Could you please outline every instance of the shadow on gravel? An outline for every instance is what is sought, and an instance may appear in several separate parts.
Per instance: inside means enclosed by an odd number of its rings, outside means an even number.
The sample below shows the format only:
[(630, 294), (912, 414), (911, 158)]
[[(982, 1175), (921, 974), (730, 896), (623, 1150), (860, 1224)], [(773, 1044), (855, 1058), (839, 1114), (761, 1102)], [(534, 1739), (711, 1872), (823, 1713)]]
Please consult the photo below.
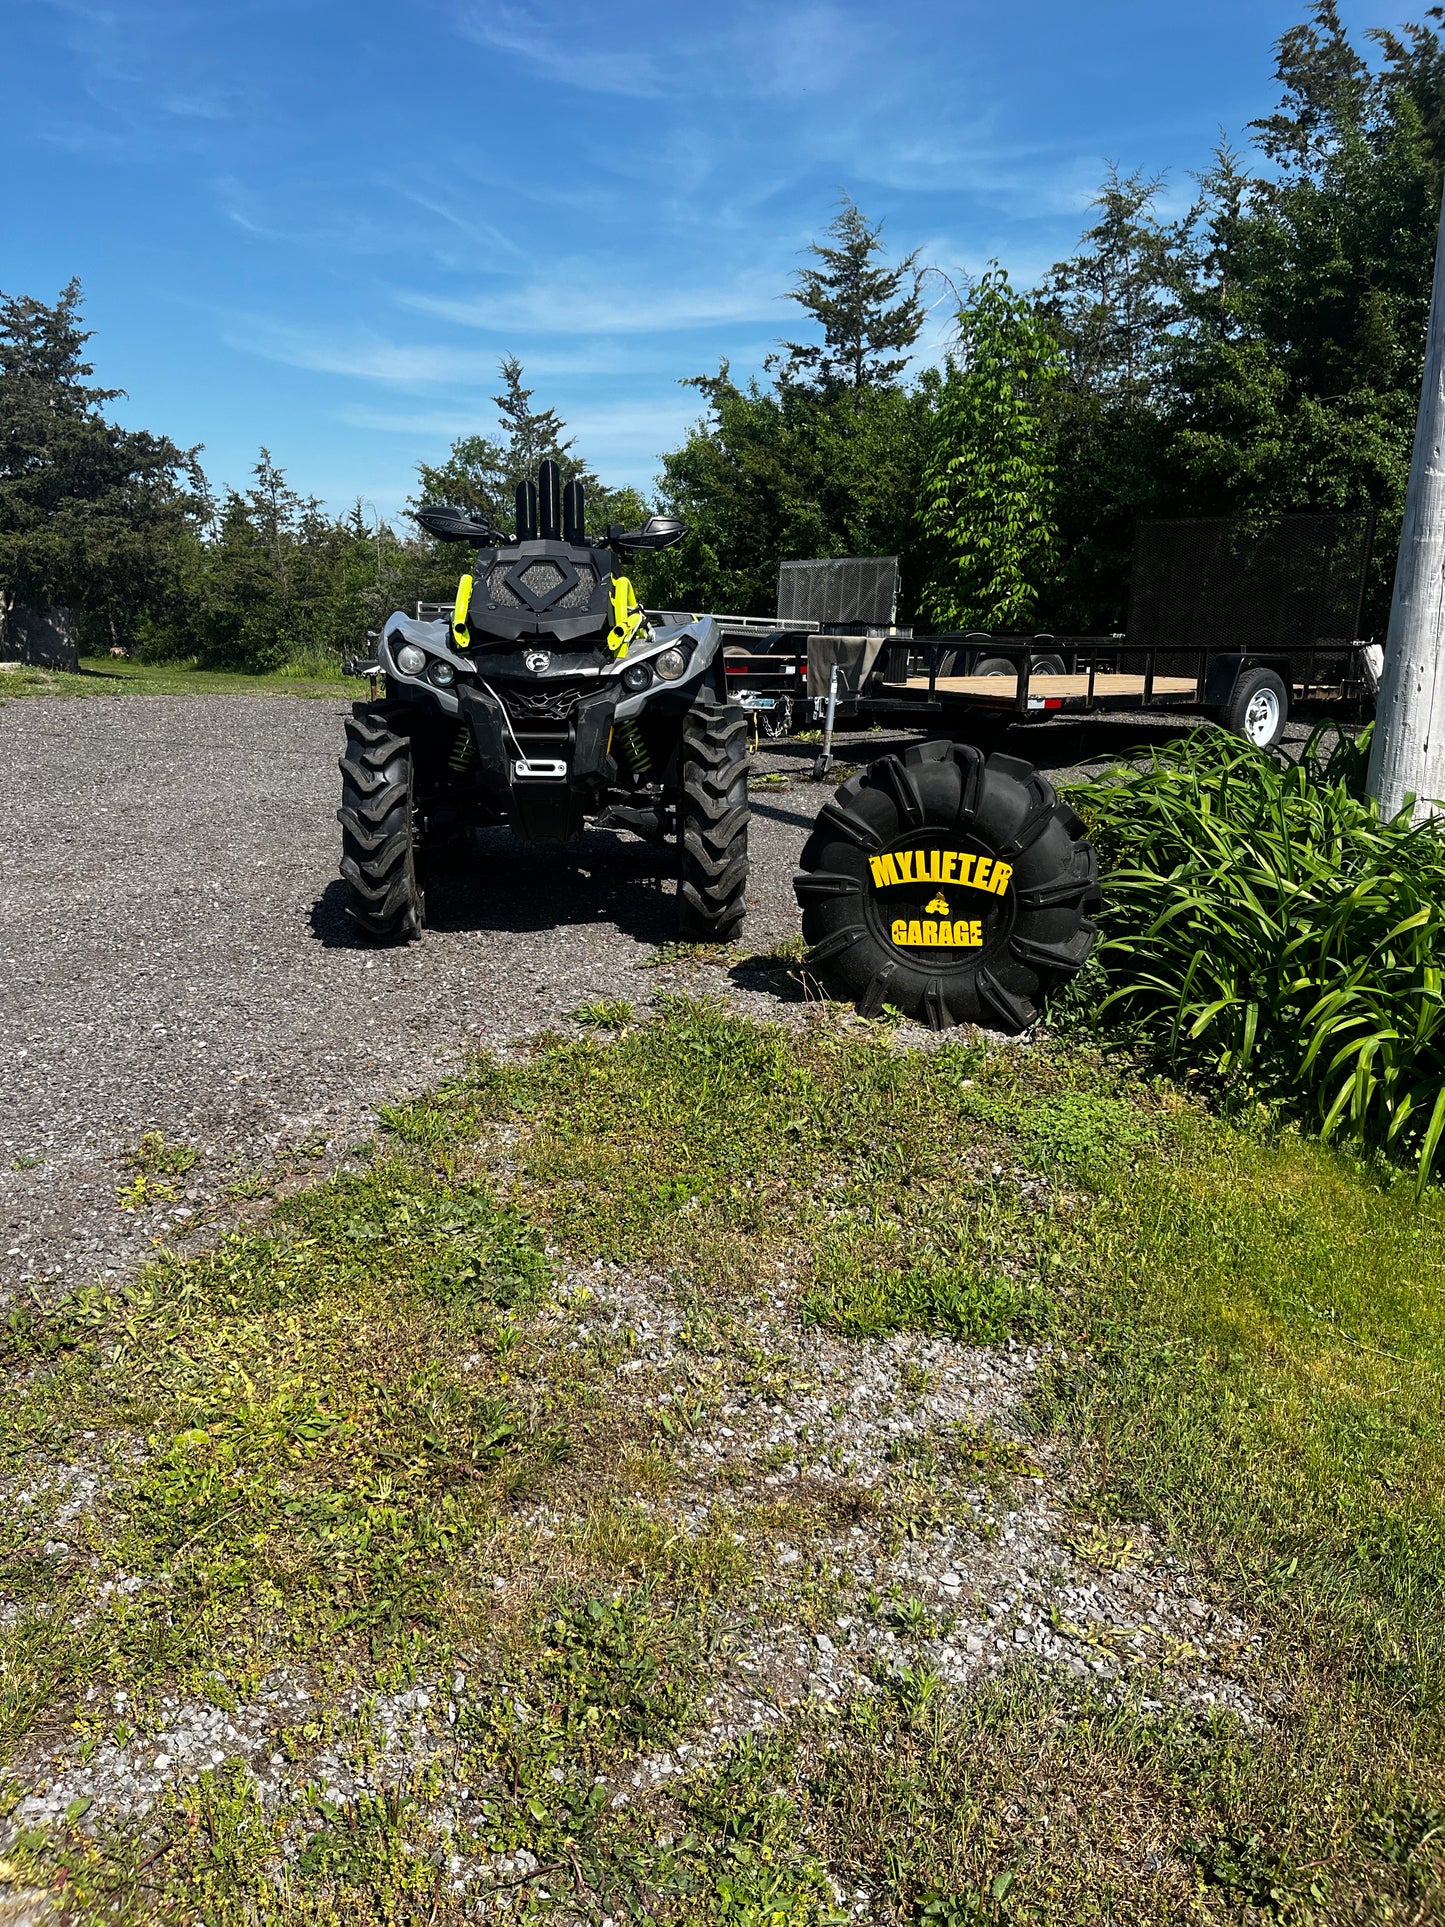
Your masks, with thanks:
[(759, 953), (739, 960), (727, 972), (728, 979), (738, 988), (751, 993), (768, 995), (781, 1002), (793, 1003), (826, 1001), (827, 994), (821, 982), (807, 968), (800, 958), (781, 957), (776, 954)]
[[(606, 922), (639, 942), (662, 945), (676, 936), (677, 910), (674, 893), (663, 888), (675, 875), (674, 853), (642, 842), (594, 833), (565, 846), (524, 845), (503, 829), (481, 832), (475, 854), (455, 861), (429, 878), (427, 885), (427, 924), (437, 932), (539, 933), (556, 927)], [(346, 912), (347, 886), (337, 877), (312, 906), (310, 921), (314, 937), (326, 949), (372, 949)]]

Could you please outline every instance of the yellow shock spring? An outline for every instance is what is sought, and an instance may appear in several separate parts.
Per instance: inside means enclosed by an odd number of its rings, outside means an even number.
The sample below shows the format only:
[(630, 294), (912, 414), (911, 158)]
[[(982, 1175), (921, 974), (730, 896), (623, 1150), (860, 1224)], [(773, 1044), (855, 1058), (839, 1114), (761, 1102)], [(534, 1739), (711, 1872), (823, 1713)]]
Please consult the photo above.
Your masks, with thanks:
[(615, 723), (615, 734), (620, 743), (625, 758), (635, 780), (644, 781), (651, 774), (652, 764), (636, 718), (629, 719)]

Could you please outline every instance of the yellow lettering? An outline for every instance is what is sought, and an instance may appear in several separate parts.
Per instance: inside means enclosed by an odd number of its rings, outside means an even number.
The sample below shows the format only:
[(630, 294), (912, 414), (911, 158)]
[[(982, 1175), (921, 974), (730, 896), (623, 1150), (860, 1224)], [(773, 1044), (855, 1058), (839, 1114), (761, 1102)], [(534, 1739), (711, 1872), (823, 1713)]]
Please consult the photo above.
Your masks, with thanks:
[(907, 941), (907, 925), (906, 920), (898, 919), (891, 924), (891, 939), (895, 945), (904, 945)]
[(992, 859), (987, 856), (983, 856), (978, 859), (974, 874), (973, 882), (975, 887), (985, 890), (989, 888), (989, 876), (992, 865)]
[(1012, 866), (1001, 862), (995, 862), (992, 880), (989, 887), (993, 893), (1003, 895), (1013, 874)]
[(869, 861), (875, 887), (882, 888), (897, 884), (900, 880), (896, 864), (892, 855), (870, 856)]
[(973, 868), (977, 860), (975, 856), (966, 853), (960, 855), (959, 862), (958, 881), (965, 886), (971, 883)]
[(921, 934), (920, 921), (914, 920), (909, 922), (906, 942), (912, 946), (922, 946), (924, 940)]
[(941, 879), (941, 873), (942, 852), (936, 848), (929, 852), (929, 880), (937, 882)]
[(959, 858), (958, 853), (949, 851), (943, 854), (940, 882), (947, 883), (956, 880)]
[(974, 920), (969, 923), (969, 944), (974, 947), (981, 947), (983, 942), (981, 926), (981, 920)]

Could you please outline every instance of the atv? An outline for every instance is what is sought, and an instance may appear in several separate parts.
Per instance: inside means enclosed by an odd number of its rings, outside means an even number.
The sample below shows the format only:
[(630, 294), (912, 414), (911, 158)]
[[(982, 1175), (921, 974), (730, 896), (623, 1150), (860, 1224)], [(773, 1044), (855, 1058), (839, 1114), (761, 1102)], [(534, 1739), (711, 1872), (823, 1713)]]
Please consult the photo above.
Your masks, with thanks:
[(710, 616), (653, 625), (622, 570), (628, 557), (669, 548), (688, 533), (683, 522), (653, 514), (640, 529), (586, 533), (584, 488), (549, 459), (516, 489), (516, 528), (513, 537), (458, 507), (425, 507), (417, 519), (437, 539), (473, 545), (472, 566), (461, 576), (450, 621), (389, 617), (367, 670), (384, 678), (384, 698), (354, 704), (342, 759), (342, 875), (349, 887), (349, 911), (365, 935), (379, 942), (409, 942), (425, 927), (427, 870), (445, 852), (466, 854), (481, 826), (505, 824), (529, 842), (564, 842), (590, 823), (677, 845), (681, 935), (708, 943), (732, 940), (743, 921), (748, 868), (747, 711), (727, 702), (720, 632)]

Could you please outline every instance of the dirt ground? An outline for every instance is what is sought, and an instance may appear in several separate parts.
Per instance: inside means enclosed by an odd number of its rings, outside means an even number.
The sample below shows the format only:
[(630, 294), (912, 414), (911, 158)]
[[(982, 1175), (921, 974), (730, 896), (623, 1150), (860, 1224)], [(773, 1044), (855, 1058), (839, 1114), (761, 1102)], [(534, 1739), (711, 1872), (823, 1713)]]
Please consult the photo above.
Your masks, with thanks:
[[(716, 969), (657, 962), (676, 925), (668, 856), (626, 836), (594, 833), (570, 848), (526, 848), (501, 831), (490, 833), (476, 874), (445, 878), (430, 894), (431, 927), (421, 944), (377, 951), (352, 935), (337, 874), (336, 769), (343, 709), (330, 701), (204, 696), (17, 700), (0, 709), (0, 765), (10, 800), (8, 848), (0, 872), (0, 1034), (5, 1094), (0, 1114), (0, 1292), (114, 1274), (211, 1207), (237, 1176), (304, 1147), (319, 1155), (369, 1134), (377, 1104), (437, 1081), (475, 1045), (501, 1045), (549, 1025), (588, 999), (619, 998), (640, 1005), (666, 989), (718, 990), (764, 1012), (772, 1004), (763, 977), (736, 956)], [(755, 773), (788, 779), (756, 788), (746, 952), (764, 954), (799, 931), (790, 873), (828, 786), (811, 781), (812, 745), (764, 745)], [(1132, 720), (1018, 730), (1006, 746), (1057, 773), (1180, 727)], [(159, 1214), (118, 1204), (126, 1155), (150, 1129), (200, 1149), (181, 1202)], [(920, 734), (875, 732), (838, 738), (839, 764), (853, 764)]]

